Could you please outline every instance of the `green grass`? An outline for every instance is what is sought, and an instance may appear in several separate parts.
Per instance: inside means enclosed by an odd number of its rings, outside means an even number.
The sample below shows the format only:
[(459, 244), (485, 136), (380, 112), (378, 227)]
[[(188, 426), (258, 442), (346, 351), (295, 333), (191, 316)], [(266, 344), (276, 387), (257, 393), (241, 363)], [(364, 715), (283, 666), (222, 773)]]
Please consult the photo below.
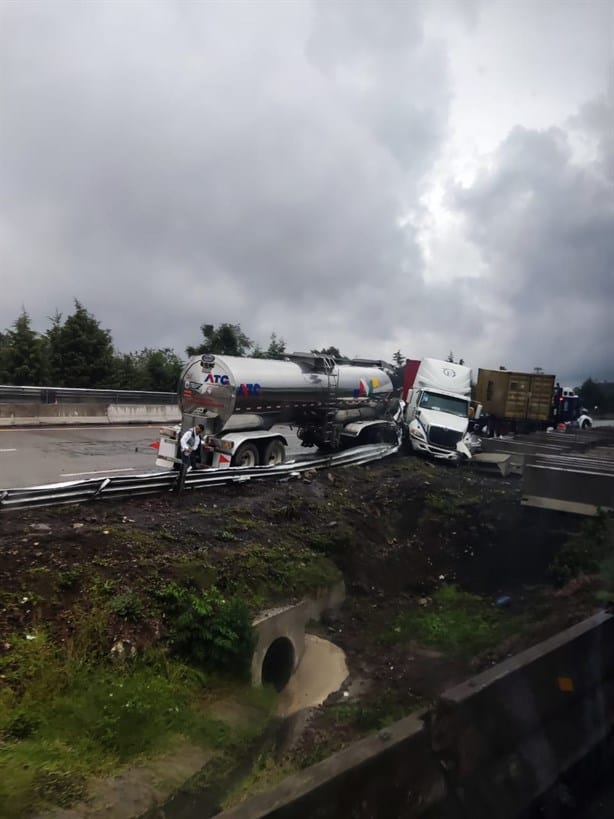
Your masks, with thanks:
[[(445, 586), (433, 594), (431, 605), (411, 609), (399, 613), (389, 630), (383, 636), (384, 641), (390, 643), (400, 643), (413, 640), (450, 654), (467, 655), (478, 653), (498, 643), (504, 636), (504, 622), (502, 613), (478, 596), (460, 590), (453, 586)], [(510, 618), (506, 615), (505, 625), (509, 627)]]
[(416, 698), (405, 704), (389, 692), (373, 700), (358, 700), (338, 703), (326, 709), (325, 715), (333, 724), (349, 726), (361, 734), (368, 733), (379, 730), (403, 718), (416, 709), (419, 703)]
[[(143, 656), (129, 664), (115, 665), (108, 663), (86, 666), (76, 652), (56, 649), (41, 631), (30, 640), (13, 636), (9, 638), (10, 648), (0, 658), (0, 670), (5, 684), (0, 690), (0, 815), (12, 819), (51, 805), (67, 805), (84, 794), (88, 776), (109, 772), (134, 759), (162, 750), (177, 736), (186, 737), (225, 756), (239, 756), (244, 746), (268, 720), (271, 708), (270, 697), (254, 695), (249, 687), (196, 672), (184, 663), (170, 659), (161, 651)], [(230, 695), (240, 702), (243, 697), (248, 706), (249, 720), (231, 726), (215, 717), (215, 702)]]
[(550, 575), (557, 585), (562, 586), (574, 578), (583, 575), (603, 575), (603, 580), (606, 585), (606, 591), (610, 589), (614, 592), (614, 578), (610, 569), (610, 559), (614, 554), (614, 519), (603, 512), (585, 521), (578, 532), (568, 538), (552, 562), (549, 568)]
[(325, 556), (298, 544), (286, 543), (265, 545), (250, 544), (229, 553), (216, 565), (217, 585), (226, 594), (240, 597), (245, 600), (252, 610), (256, 610), (270, 603), (306, 595), (318, 589), (328, 587), (341, 580), (341, 574), (335, 565)]

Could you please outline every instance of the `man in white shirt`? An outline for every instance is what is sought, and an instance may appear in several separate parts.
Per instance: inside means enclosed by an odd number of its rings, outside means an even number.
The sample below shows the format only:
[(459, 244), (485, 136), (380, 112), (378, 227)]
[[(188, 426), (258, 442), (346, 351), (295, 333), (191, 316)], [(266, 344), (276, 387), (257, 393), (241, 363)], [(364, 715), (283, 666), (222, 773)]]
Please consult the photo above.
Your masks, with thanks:
[(204, 431), (204, 424), (196, 424), (195, 426), (187, 430), (181, 438), (180, 445), (182, 456), (182, 462), (185, 467), (195, 467), (199, 460), (201, 441), (201, 437)]

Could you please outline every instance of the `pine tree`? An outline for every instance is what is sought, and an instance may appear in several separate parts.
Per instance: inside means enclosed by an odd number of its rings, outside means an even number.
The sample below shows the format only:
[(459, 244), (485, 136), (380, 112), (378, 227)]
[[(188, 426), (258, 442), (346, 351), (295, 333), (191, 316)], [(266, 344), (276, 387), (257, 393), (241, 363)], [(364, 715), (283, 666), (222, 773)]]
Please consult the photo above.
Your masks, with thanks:
[(101, 328), (98, 321), (85, 308), (79, 301), (75, 299), (75, 312), (61, 324), (61, 316), (56, 314), (53, 327), (47, 332), (48, 356), (50, 363), (50, 373), (55, 381), (55, 386), (66, 387), (102, 388), (111, 386), (114, 368), (114, 356), (111, 332)]
[(42, 380), (43, 345), (40, 336), (31, 328), (29, 316), (24, 308), (20, 315), (13, 324), (11, 329), (4, 334), (0, 359), (0, 367), (2, 371), (2, 380), (9, 384), (20, 386), (35, 385), (40, 385)]

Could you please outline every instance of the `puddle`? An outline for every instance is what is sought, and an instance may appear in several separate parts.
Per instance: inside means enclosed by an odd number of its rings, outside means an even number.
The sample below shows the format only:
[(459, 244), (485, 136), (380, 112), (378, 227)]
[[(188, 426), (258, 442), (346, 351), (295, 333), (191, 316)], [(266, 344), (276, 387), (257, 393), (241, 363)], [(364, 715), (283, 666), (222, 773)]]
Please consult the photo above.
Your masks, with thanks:
[(315, 635), (306, 634), (304, 654), (298, 667), (279, 697), (277, 713), (281, 717), (288, 717), (301, 710), (321, 705), (330, 694), (338, 690), (348, 676), (348, 670), (343, 650), (332, 643)]

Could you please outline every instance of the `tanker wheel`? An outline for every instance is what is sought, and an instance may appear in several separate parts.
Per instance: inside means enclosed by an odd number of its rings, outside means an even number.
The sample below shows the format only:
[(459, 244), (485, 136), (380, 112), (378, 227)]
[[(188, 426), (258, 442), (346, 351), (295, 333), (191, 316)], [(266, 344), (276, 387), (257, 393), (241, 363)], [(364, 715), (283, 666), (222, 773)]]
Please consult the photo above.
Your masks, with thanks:
[(284, 463), (285, 459), (285, 447), (281, 440), (275, 439), (270, 441), (265, 450), (263, 460), (263, 466), (276, 466)]
[(255, 467), (259, 465), (259, 453), (255, 444), (247, 442), (241, 445), (232, 459), (232, 465), (240, 467)]

